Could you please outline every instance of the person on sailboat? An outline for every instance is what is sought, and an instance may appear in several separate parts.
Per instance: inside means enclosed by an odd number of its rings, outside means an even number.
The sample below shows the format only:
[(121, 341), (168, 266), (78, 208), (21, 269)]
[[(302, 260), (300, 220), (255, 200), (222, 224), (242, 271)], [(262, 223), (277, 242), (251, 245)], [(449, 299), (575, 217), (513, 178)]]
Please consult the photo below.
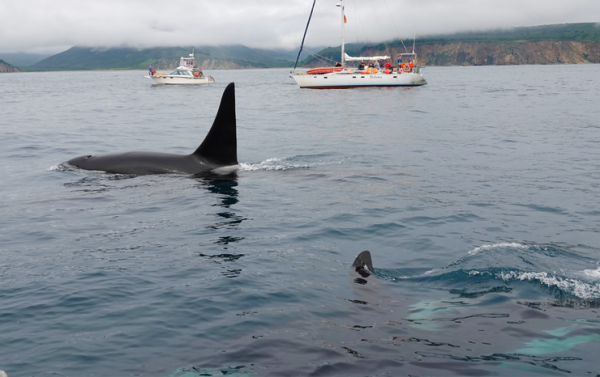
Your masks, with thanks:
[(366, 64), (365, 64), (364, 60), (360, 62), (358, 68), (359, 70), (363, 70), (364, 69)]
[(386, 74), (390, 74), (392, 69), (391, 63), (390, 60), (387, 60), (386, 64), (385, 62), (385, 72)]
[(338, 62), (336, 62), (334, 66), (337, 67), (342, 67), (342, 65)]
[(367, 74), (375, 74), (376, 72), (376, 70), (373, 62), (370, 62), (368, 67), (370, 67), (367, 70)]

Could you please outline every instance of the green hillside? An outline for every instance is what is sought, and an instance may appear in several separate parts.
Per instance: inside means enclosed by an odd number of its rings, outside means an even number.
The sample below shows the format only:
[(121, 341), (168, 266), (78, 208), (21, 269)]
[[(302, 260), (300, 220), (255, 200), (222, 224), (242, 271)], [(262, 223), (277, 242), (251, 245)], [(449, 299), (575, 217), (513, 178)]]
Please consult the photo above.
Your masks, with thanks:
[[(527, 27), (521, 27), (509, 29), (500, 29), (481, 32), (465, 32), (448, 35), (427, 36), (416, 41), (418, 46), (420, 44), (425, 44), (461, 42), (472, 43), (478, 42), (487, 43), (517, 43), (521, 42), (558, 41), (600, 42), (600, 27), (598, 23), (578, 23), (576, 24), (567, 24), (547, 25)], [(396, 39), (395, 43), (400, 46), (400, 41)]]
[[(464, 32), (445, 35), (436, 35), (420, 37), (416, 40), (416, 46), (431, 44), (445, 44), (458, 42), (469, 43), (514, 43), (548, 41), (555, 41), (600, 42), (600, 23), (577, 23), (575, 24), (565, 24), (549, 25), (480, 31)], [(402, 47), (402, 42), (399, 38), (385, 43), (367, 44), (353, 47), (359, 51), (348, 51), (349, 55), (357, 56), (367, 50), (373, 50), (384, 51), (386, 47)], [(340, 46), (334, 48), (330, 47), (317, 53), (333, 60), (340, 60)], [(305, 65), (315, 64), (318, 59), (310, 56), (300, 64)], [(403, 41), (408, 49), (412, 51), (412, 38)], [(348, 50), (350, 45), (346, 45), (346, 50)]]
[(180, 57), (189, 55), (194, 47), (196, 60), (200, 63), (207, 59), (215, 60), (225, 65), (228, 61), (243, 67), (253, 67), (264, 68), (293, 66), (298, 51), (255, 49), (239, 45), (232, 46), (169, 47), (160, 47), (144, 49), (126, 48), (102, 48), (74, 47), (66, 51), (47, 58), (27, 68), (32, 71), (47, 70), (94, 70), (117, 69), (146, 69), (150, 64), (155, 65), (161, 61), (178, 62)]
[[(159, 63), (163, 66), (176, 64), (181, 56), (187, 56), (193, 47), (159, 47), (143, 49), (129, 48), (104, 48), (74, 47), (66, 51), (47, 58), (25, 69), (34, 71), (45, 70), (93, 70), (116, 69), (145, 69), (151, 64), (155, 66)], [(416, 41), (417, 46), (454, 43), (459, 42), (497, 44), (548, 41), (600, 42), (600, 27), (598, 23), (579, 23), (571, 24), (548, 25), (472, 32), (466, 32), (444, 35), (436, 35), (421, 37)], [(292, 67), (298, 50), (277, 50), (255, 49), (240, 45), (231, 46), (203, 46), (195, 47), (195, 56), (200, 64), (209, 59), (213, 68), (230, 67), (252, 68)], [(318, 58), (303, 52), (299, 66), (330, 65), (340, 59), (340, 46), (322, 49), (318, 54)], [(346, 51), (349, 55), (358, 56), (367, 50), (385, 51), (386, 46), (398, 48), (402, 46), (401, 39), (395, 39), (386, 43), (368, 44), (346, 44)], [(412, 40), (403, 40), (410, 51)]]

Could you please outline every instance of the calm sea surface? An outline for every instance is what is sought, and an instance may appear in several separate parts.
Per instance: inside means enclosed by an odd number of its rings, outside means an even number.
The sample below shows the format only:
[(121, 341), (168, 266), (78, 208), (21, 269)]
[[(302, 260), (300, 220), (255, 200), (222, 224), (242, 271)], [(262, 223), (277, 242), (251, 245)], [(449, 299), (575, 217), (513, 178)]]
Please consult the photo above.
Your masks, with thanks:
[[(0, 365), (10, 376), (247, 376), (552, 375), (600, 375), (600, 65), (544, 66), (425, 68), (428, 86), (412, 88), (313, 91), (299, 89), (286, 70), (213, 71), (217, 84), (201, 87), (153, 87), (142, 71), (21, 73), (0, 75)], [(239, 171), (235, 177), (168, 175), (130, 177), (64, 169), (60, 164), (79, 155), (135, 150), (190, 153), (201, 143), (213, 121), (223, 90), (228, 82), (236, 82)], [(353, 282), (348, 270), (358, 252), (371, 250), (378, 284), (368, 289)]]

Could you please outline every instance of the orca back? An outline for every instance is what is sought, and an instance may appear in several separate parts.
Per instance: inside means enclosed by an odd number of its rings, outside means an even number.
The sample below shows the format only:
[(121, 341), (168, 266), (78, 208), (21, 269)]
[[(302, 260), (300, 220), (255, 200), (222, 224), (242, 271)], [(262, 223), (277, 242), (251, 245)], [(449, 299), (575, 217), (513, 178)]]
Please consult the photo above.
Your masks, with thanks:
[(237, 154), (236, 119), (235, 104), (235, 92), (234, 83), (232, 82), (225, 88), (217, 114), (211, 128), (203, 142), (193, 154), (215, 164), (223, 166), (238, 165)]

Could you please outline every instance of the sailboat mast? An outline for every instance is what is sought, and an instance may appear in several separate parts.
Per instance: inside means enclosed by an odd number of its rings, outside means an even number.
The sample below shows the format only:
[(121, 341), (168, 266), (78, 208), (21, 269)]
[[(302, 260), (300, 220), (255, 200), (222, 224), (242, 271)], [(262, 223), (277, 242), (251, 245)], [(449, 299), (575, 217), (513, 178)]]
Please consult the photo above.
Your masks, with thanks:
[(345, 19), (345, 15), (344, 0), (341, 0), (341, 52), (341, 63), (343, 68), (345, 68)]

